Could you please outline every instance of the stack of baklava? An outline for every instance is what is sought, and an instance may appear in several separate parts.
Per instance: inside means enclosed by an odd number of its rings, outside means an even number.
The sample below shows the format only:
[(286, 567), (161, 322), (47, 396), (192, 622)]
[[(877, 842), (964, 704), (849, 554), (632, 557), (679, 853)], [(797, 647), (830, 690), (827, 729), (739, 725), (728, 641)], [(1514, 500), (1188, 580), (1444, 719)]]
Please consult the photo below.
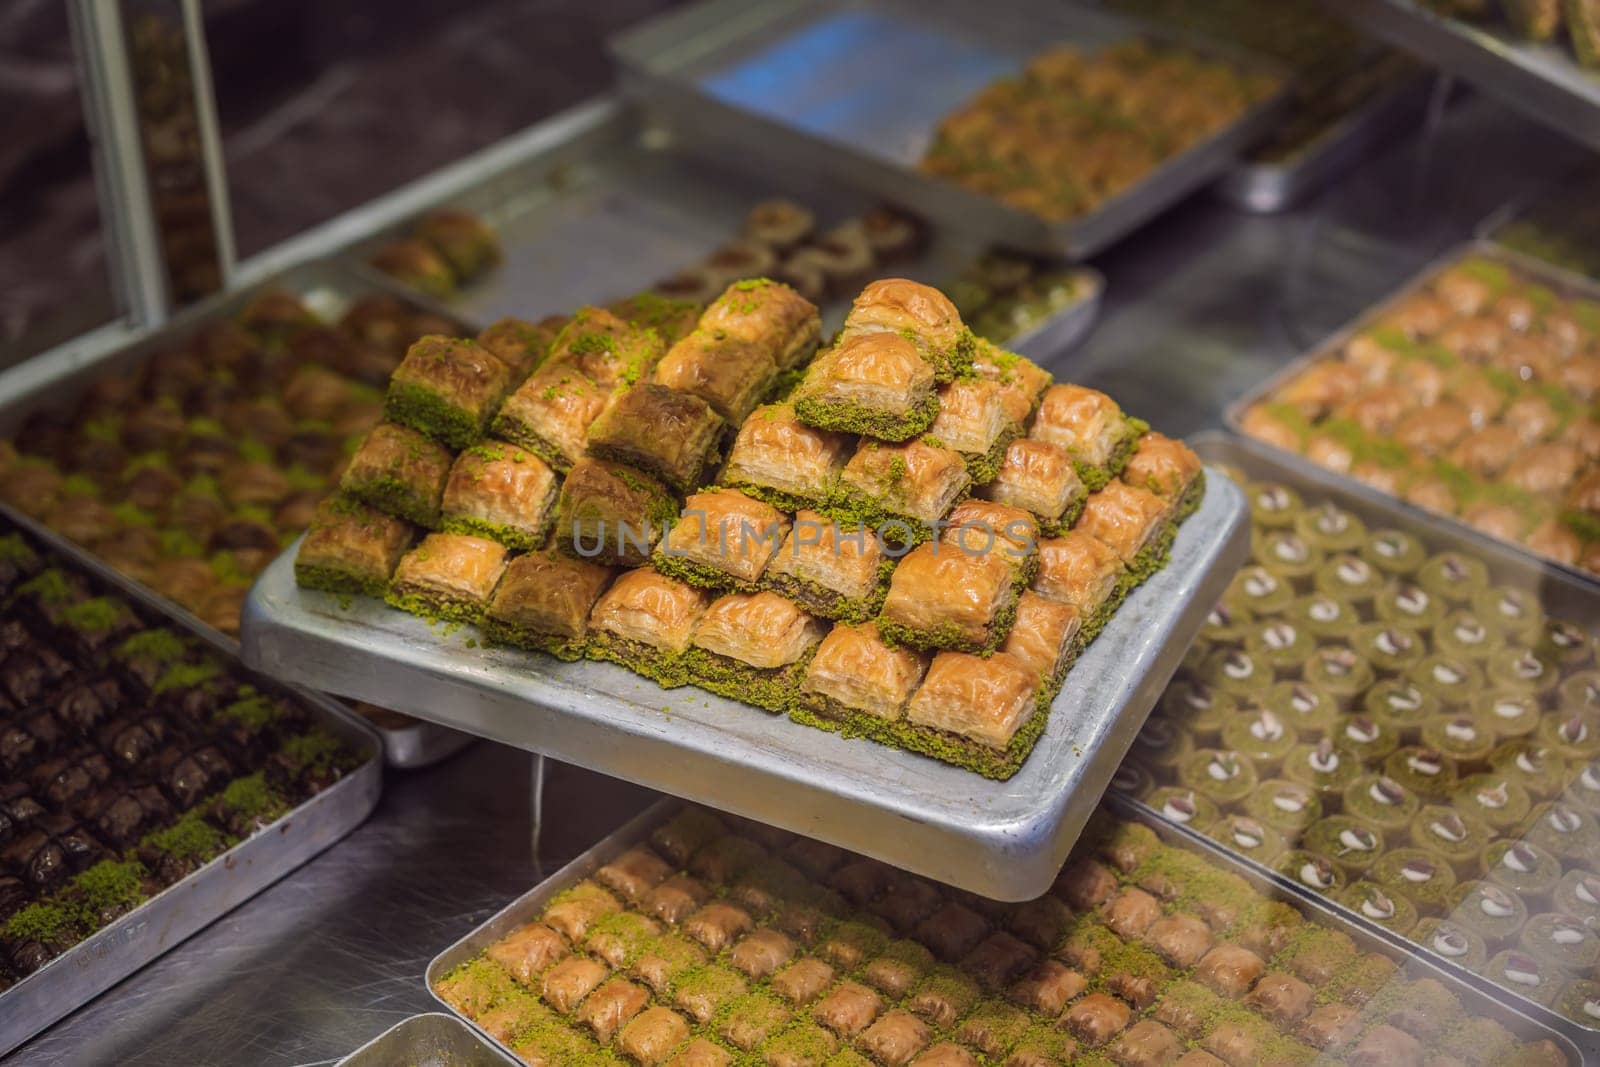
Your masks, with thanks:
[(1002, 778), (1013, 774), (1035, 742), (1069, 665), (1135, 585), (1163, 565), (1176, 526), (1200, 501), (1200, 462), (1182, 444), (1152, 433), (1095, 390), (1054, 383), (1043, 369), (974, 337), (941, 292), (907, 280), (879, 280), (860, 292), (837, 340), (813, 360), (821, 334), (817, 309), (788, 286), (760, 278), (732, 284), (682, 337), (590, 307), (573, 317), (548, 349), (515, 350), (437, 336), (417, 342), (391, 380), (384, 423), (366, 438), (298, 553), (297, 576), (302, 586), (377, 596), (418, 615), (478, 623), (496, 643), (619, 662), (667, 687), (688, 683), (819, 726), (872, 737)]

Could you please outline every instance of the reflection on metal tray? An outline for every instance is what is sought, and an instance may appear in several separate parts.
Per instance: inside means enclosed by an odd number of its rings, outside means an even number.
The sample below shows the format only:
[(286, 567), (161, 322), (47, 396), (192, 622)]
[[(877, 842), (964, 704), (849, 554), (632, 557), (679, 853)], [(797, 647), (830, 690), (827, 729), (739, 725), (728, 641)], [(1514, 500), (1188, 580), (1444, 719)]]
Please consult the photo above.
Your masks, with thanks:
[(1157, 696), (1245, 554), (1247, 514), (1240, 490), (1220, 474), (1211, 480), (1203, 503), (1177, 533), (1169, 565), (1133, 593), (1071, 670), (1043, 735), (1017, 775), (1002, 783), (923, 756), (814, 729), (692, 688), (669, 690), (619, 667), (601, 662), (562, 663), (548, 656), (468, 645), (465, 633), (452, 636), (374, 600), (347, 600), (295, 586), (292, 547), (265, 570), (245, 607), (243, 637), (246, 660), (271, 673), (439, 722), (857, 850), (939, 880), (1001, 898), (1024, 899), (1047, 887)]
[(455, 754), (477, 739), (473, 735), (421, 720), (413, 720), (405, 725), (370, 722), (381, 736), (387, 765), (400, 769), (419, 769), (441, 761)]
[[(1592, 587), (1535, 562), (1474, 531), (1458, 531), (1432, 518), (1419, 518), (1387, 496), (1362, 485), (1338, 479), (1312, 465), (1301, 463), (1255, 440), (1210, 431), (1193, 439), (1190, 444), (1207, 462), (1236, 470), (1248, 479), (1284, 485), (1300, 493), (1309, 502), (1329, 501), (1363, 519), (1370, 529), (1398, 529), (1418, 537), (1431, 552), (1458, 551), (1484, 561), (1494, 584), (1534, 594), (1551, 615), (1580, 621), (1593, 620), (1599, 603)], [(1356, 911), (1296, 883), (1186, 827), (1183, 832), (1207, 840), (1211, 848), (1227, 852), (1237, 862), (1256, 869), (1260, 877), (1288, 886), (1295, 894), (1345, 918), (1349, 924), (1370, 927), (1376, 935), (1399, 945), (1461, 979), (1494, 990), (1498, 996), (1514, 995), (1520, 1011), (1571, 1037), (1590, 1054), (1600, 1055), (1600, 1028), (1585, 1028), (1519, 994), (1511, 986), (1500, 986), (1398, 934), (1392, 933), (1360, 916)], [(1145, 804), (1138, 805), (1150, 818), (1163, 821), (1162, 816)]]
[[(1224, 171), (1242, 150), (1273, 126), (1288, 100), (1285, 89), (1212, 136), (1155, 168), (1142, 181), (1081, 219), (1056, 224), (924, 173), (917, 166), (939, 120), (996, 79), (1014, 73), (1041, 47), (1066, 41), (1092, 49), (1152, 31), (1122, 18), (1072, 5), (976, 5), (948, 0), (833, 0), (821, 4), (796, 0), (750, 5), (740, 0), (707, 0), (631, 30), (613, 42), (625, 90), (661, 116), (683, 140), (711, 157), (759, 156), (770, 167), (828, 175), (903, 204), (933, 220), (1018, 250), (1080, 258), (1104, 248)], [(1233, 51), (1205, 43), (1203, 49), (1237, 58)]]
[[(378, 737), (367, 724), (335, 702), (240, 667), (235, 668), (263, 690), (288, 695), (313, 712), (321, 724), (362, 755), (363, 763), (336, 783), (66, 951), (0, 995), (0, 1056), (86, 1003), (321, 852), (359, 825), (377, 804), (383, 776)], [(230, 639), (108, 568), (51, 532), (0, 504), (0, 520), (22, 529), (52, 554), (116, 592), (147, 617), (195, 636), (227, 658), (237, 658), (237, 646)]]
[(468, 1027), (454, 1017), (440, 1013), (415, 1015), (402, 1021), (339, 1061), (335, 1067), (506, 1067), (517, 1062), (492, 1045), (473, 1028)]
[(1586, 71), (1575, 62), (1565, 42), (1538, 45), (1515, 37), (1508, 31), (1476, 26), (1432, 10), (1419, 0), (1340, 0), (1338, 12), (1396, 48), (1405, 50), (1469, 83), (1561, 133), (1600, 148), (1600, 71)]

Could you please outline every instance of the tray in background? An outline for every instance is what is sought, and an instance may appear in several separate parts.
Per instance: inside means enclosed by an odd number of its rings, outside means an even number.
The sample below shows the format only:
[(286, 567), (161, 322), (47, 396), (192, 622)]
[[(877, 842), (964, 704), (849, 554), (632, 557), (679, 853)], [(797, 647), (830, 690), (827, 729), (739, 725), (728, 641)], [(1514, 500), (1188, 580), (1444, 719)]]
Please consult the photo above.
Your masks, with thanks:
[(484, 1039), (479, 1033), (452, 1016), (441, 1013), (427, 1013), (410, 1017), (397, 1024), (337, 1062), (336, 1067), (506, 1067), (517, 1062)]
[(1155, 167), (1141, 182), (1077, 221), (1052, 223), (922, 172), (916, 167), (940, 119), (997, 78), (1012, 73), (1044, 45), (1069, 42), (1092, 48), (1137, 36), (1148, 28), (1108, 14), (1068, 4), (985, 7), (944, 0), (914, 4), (900, 0), (830, 0), (819, 5), (793, 0), (752, 6), (737, 0), (706, 0), (630, 30), (612, 42), (624, 90), (663, 118), (680, 139), (708, 158), (758, 155), (772, 167), (830, 177), (883, 196), (931, 220), (1013, 249), (1080, 259), (1098, 252), (1225, 171), (1243, 150), (1271, 128), (1288, 102), (1287, 87), (1205, 141)]
[(1179, 529), (1168, 566), (1135, 590), (1071, 670), (1044, 733), (1016, 776), (999, 783), (955, 766), (862, 739), (851, 740), (690, 688), (669, 691), (616, 665), (592, 661), (565, 663), (541, 655), (478, 645), (470, 630), (452, 634), (374, 600), (341, 598), (295, 586), (292, 547), (264, 571), (245, 607), (244, 654), (259, 669), (507, 743), (873, 855), (933, 878), (1001, 898), (1026, 899), (1047, 887), (1152, 704), (1244, 554), (1245, 504), (1236, 486), (1217, 475), (1199, 508)]
[(377, 731), (382, 740), (387, 765), (399, 769), (419, 769), (445, 760), (476, 740), (472, 735), (433, 723), (381, 709), (356, 708), (356, 712)]

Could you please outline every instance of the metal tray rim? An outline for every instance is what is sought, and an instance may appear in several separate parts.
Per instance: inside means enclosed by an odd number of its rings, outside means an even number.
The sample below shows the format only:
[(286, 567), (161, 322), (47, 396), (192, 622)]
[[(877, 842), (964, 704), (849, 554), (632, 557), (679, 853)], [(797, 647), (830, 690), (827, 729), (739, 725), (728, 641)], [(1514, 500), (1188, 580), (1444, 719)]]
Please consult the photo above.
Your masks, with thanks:
[(384, 1045), (395, 1042), (404, 1030), (422, 1025), (443, 1025), (448, 1032), (459, 1035), (456, 1040), (471, 1043), (472, 1054), (490, 1057), (496, 1062), (508, 1064), (516, 1063), (501, 1046), (489, 1039), (483, 1031), (454, 1014), (434, 1011), (415, 1014), (399, 1021), (335, 1062), (333, 1067), (384, 1067), (394, 1061), (376, 1059), (375, 1057), (389, 1051)]

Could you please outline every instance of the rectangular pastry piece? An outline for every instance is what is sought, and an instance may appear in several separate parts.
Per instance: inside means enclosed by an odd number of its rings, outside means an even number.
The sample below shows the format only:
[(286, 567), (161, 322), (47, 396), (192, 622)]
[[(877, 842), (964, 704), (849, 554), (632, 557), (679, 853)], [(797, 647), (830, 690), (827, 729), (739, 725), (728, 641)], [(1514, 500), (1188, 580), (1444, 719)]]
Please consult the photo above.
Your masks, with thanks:
[(910, 700), (907, 717), (913, 724), (948, 733), (995, 750), (1005, 750), (1026, 720), (1036, 711), (1035, 682), (1032, 672), (1020, 660), (1003, 652), (986, 657), (947, 651), (935, 655), (922, 683)]
[(299, 586), (332, 592), (380, 597), (385, 594), (396, 565), (415, 537), (410, 523), (385, 514), (343, 494), (333, 494), (320, 503), (311, 526), (297, 550), (294, 575)]
[(702, 306), (694, 302), (666, 297), (650, 290), (608, 304), (606, 309), (635, 328), (654, 330), (660, 337), (663, 344), (669, 346), (692, 331), (700, 318)]
[(684, 659), (695, 627), (711, 603), (711, 595), (645, 567), (623, 573), (600, 597), (590, 614), (588, 656), (621, 664), (669, 689), (686, 683)]
[(1073, 459), (1080, 477), (1089, 491), (1097, 490), (1122, 470), (1140, 435), (1148, 428), (1140, 421), (1126, 416), (1113, 399), (1098, 391), (1071, 384), (1057, 384), (1046, 390), (1029, 435), (1034, 439), (1061, 445)]
[(739, 428), (718, 482), (722, 485), (737, 488), (786, 512), (818, 505), (827, 498), (856, 445), (848, 435), (810, 427), (800, 422), (789, 404), (773, 404), (755, 409)]
[(820, 341), (821, 323), (818, 308), (789, 286), (763, 278), (735, 282), (708, 306), (700, 321), (701, 328), (761, 346), (769, 355), (780, 372), (794, 370), (810, 361)]
[(594, 382), (569, 364), (548, 360), (515, 390), (504, 403), (491, 428), (494, 436), (513, 442), (533, 452), (556, 470), (565, 473), (586, 454), (589, 428), (615, 398), (615, 391)]
[(701, 398), (647, 382), (632, 388), (620, 396), (589, 428), (589, 454), (635, 466), (652, 474), (679, 493), (688, 493), (699, 487), (703, 476), (716, 460), (724, 422)]
[(962, 455), (974, 483), (981, 484), (992, 480), (999, 471), (1007, 447), (1018, 434), (1019, 426), (1009, 416), (1001, 385), (979, 378), (965, 378), (948, 384), (939, 389), (938, 414), (924, 438), (928, 443), (955, 450)]
[(1042, 399), (1044, 392), (1054, 383), (1051, 374), (1019, 354), (1006, 351), (984, 338), (975, 338), (976, 349), (974, 370), (978, 377), (997, 384), (1008, 418), (1019, 427), (1026, 427), (1031, 421)]
[(755, 583), (788, 536), (790, 525), (788, 517), (769, 505), (731, 489), (717, 489), (691, 495), (655, 553), (655, 567), (663, 573), (700, 587), (717, 590), (738, 589), (754, 592)]
[(1172, 508), (1169, 502), (1143, 489), (1134, 488), (1114, 478), (1101, 490), (1090, 495), (1075, 529), (1097, 539), (1115, 551), (1127, 567), (1130, 581), (1136, 584), (1161, 567), (1175, 527), (1170, 520)]
[(612, 566), (637, 566), (646, 562), (678, 511), (675, 498), (655, 479), (626, 465), (598, 459), (584, 459), (574, 466), (561, 486), (557, 501), (553, 544), (562, 551), (597, 564)]
[(828, 629), (826, 623), (809, 615), (790, 601), (767, 591), (750, 594), (727, 594), (714, 601), (695, 625), (691, 645), (684, 657), (688, 681), (712, 692), (779, 713), (790, 709), (804, 665)]
[(927, 670), (929, 655), (908, 648), (889, 645), (882, 638), (875, 623), (868, 622), (859, 625), (837, 624), (823, 639), (806, 670), (799, 692), (799, 706), (825, 719), (849, 724), (863, 714), (889, 723), (903, 718), (908, 701)]
[(969, 499), (958, 504), (947, 516), (940, 540), (966, 555), (997, 557), (1011, 570), (1014, 584), (1019, 592), (1031, 584), (1037, 572), (1040, 526), (1032, 514), (1023, 509), (982, 500)]
[(440, 443), (410, 428), (386, 422), (374, 427), (358, 447), (341, 477), (340, 488), (350, 496), (382, 512), (431, 528), (437, 525), (443, 493), (454, 458), (451, 452)]
[(533, 549), (543, 542), (549, 527), (558, 490), (556, 473), (540, 458), (519, 446), (491, 440), (465, 448), (454, 463), (444, 489), (441, 508), (440, 529), (446, 532), (471, 534), (496, 540), (514, 549)]
[(1116, 607), (1116, 596), (1126, 569), (1120, 556), (1112, 549), (1089, 534), (1075, 529), (1063, 536), (1041, 542), (1039, 568), (1032, 587), (1038, 594), (1070, 604), (1077, 609), (1083, 620), (1084, 641), (1092, 641)]
[(555, 340), (568, 321), (564, 317), (550, 316), (536, 323), (513, 317), (502, 318), (484, 329), (477, 336), (476, 341), (510, 369), (510, 387), (515, 388), (528, 378), (547, 358)]
[(1024, 509), (1039, 519), (1041, 531), (1050, 536), (1061, 536), (1076, 522), (1087, 496), (1087, 491), (1069, 454), (1060, 446), (1029, 438), (1019, 438), (1009, 443), (994, 480), (975, 487), (975, 495), (987, 500)]
[(430, 335), (414, 343), (391, 377), (383, 411), (388, 420), (411, 427), (455, 449), (462, 448), (483, 436), (509, 390), (512, 374), (507, 365), (473, 340)]
[(647, 379), (665, 351), (665, 344), (654, 330), (636, 328), (603, 308), (585, 307), (574, 315), (554, 341), (549, 356), (549, 362), (575, 370), (602, 389), (611, 390), (628, 387)]
[(846, 337), (812, 363), (791, 398), (796, 416), (806, 425), (844, 433), (854, 433), (888, 441), (905, 441), (929, 429), (940, 411), (933, 369), (911, 342), (897, 334), (879, 332)]
[(895, 562), (885, 554), (874, 532), (865, 526), (843, 526), (819, 512), (804, 510), (797, 512), (783, 545), (767, 565), (760, 585), (796, 602), (809, 613), (824, 618), (860, 622), (875, 616), (881, 607)]
[(938, 382), (949, 382), (971, 371), (975, 352), (975, 339), (962, 321), (958, 311), (946, 296), (935, 288), (905, 279), (882, 279), (866, 286), (856, 298), (844, 324), (841, 339), (872, 333), (897, 334), (912, 342), (933, 368)]
[(516, 556), (509, 562), (490, 603), (481, 626), (489, 639), (495, 643), (545, 651), (565, 660), (581, 659), (586, 649), (590, 611), (616, 574), (614, 569), (550, 550)]
[(920, 542), (932, 537), (934, 523), (941, 518), (966, 494), (971, 482), (964, 460), (957, 452), (914, 440), (898, 446), (870, 440), (864, 440), (843, 470), (833, 497), (822, 510), (847, 523), (864, 523), (878, 529), (881, 538)]
[(1170, 438), (1158, 432), (1150, 431), (1141, 436), (1120, 477), (1127, 485), (1149, 491), (1175, 507), (1175, 518), (1182, 521), (1197, 507), (1202, 494), (1203, 468), (1201, 460), (1184, 442)]
[(1081, 618), (1076, 608), (1066, 603), (1049, 599), (1028, 590), (1019, 597), (1013, 627), (1000, 649), (1025, 665), (1036, 679), (1037, 695), (1041, 706), (1047, 706), (1059, 692), (1079, 648)]
[(767, 394), (777, 376), (777, 369), (769, 354), (755, 342), (717, 334), (703, 327), (676, 342), (655, 368), (652, 380), (657, 384), (701, 398), (730, 426), (742, 423)]
[(474, 622), (481, 619), (506, 565), (507, 553), (505, 547), (497, 542), (469, 535), (431, 533), (400, 559), (385, 600), (391, 605), (422, 617)]
[(881, 633), (891, 641), (923, 649), (946, 649), (984, 653), (997, 649), (1009, 631), (1016, 606), (1017, 589), (1011, 568), (996, 554), (971, 555), (950, 544), (934, 542), (915, 548), (896, 565), (878, 622)]

